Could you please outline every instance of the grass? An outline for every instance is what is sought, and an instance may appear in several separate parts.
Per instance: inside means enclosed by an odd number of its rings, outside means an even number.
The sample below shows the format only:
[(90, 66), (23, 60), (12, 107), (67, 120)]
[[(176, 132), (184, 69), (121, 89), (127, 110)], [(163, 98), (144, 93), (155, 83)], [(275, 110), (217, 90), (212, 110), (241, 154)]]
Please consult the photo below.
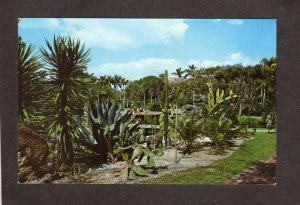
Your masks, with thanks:
[(249, 140), (245, 141), (241, 147), (230, 156), (224, 159), (215, 162), (209, 167), (194, 168), (192, 169), (174, 174), (168, 174), (156, 179), (138, 182), (138, 183), (149, 184), (224, 184), (224, 182), (230, 179), (235, 175), (240, 172), (257, 162), (265, 159), (276, 152), (276, 140), (275, 133), (256, 133), (254, 140)]

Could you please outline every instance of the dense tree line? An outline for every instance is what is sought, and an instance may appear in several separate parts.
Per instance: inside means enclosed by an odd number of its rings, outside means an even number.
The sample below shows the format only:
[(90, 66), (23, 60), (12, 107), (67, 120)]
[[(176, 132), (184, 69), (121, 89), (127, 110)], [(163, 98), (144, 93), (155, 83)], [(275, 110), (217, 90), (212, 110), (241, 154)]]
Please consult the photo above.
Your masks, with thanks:
[[(184, 105), (193, 103), (193, 95), (206, 95), (208, 90), (207, 83), (211, 82), (214, 88), (219, 88), (225, 91), (225, 93), (229, 93), (230, 90), (239, 96), (238, 101), (240, 114), (257, 115), (261, 114), (263, 112), (271, 112), (275, 107), (275, 101), (276, 89), (275, 85), (276, 79), (276, 58), (274, 57), (269, 59), (262, 59), (259, 64), (252, 66), (244, 66), (240, 64), (223, 66), (219, 66), (207, 68), (198, 68), (193, 65), (190, 66), (186, 69), (179, 68), (171, 75), (173, 75), (170, 81), (170, 86), (173, 90), (176, 88), (177, 95), (180, 94), (185, 97), (181, 101), (180, 99), (179, 107)], [(159, 102), (161, 103), (161, 96), (163, 96), (163, 74), (158, 77), (154, 76), (150, 76), (130, 82), (126, 90), (126, 94), (132, 103), (140, 106), (144, 106), (148, 103)], [(175, 95), (170, 94), (170, 100), (171, 102)]]

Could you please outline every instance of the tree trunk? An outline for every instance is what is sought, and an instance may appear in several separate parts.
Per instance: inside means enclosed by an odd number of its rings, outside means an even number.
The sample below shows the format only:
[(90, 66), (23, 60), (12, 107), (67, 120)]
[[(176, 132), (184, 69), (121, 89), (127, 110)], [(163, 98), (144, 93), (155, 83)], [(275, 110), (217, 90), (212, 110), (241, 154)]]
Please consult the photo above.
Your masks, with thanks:
[(146, 92), (144, 92), (144, 110), (146, 106)]
[[(175, 133), (177, 139), (177, 130), (178, 122), (177, 107), (177, 101), (176, 103), (176, 107), (175, 105), (176, 109), (176, 113), (175, 124)], [(175, 142), (175, 163), (178, 163), (177, 157), (178, 147), (177, 149), (177, 145)]]
[(266, 93), (266, 89), (264, 87), (263, 92), (263, 108), (265, 105)]

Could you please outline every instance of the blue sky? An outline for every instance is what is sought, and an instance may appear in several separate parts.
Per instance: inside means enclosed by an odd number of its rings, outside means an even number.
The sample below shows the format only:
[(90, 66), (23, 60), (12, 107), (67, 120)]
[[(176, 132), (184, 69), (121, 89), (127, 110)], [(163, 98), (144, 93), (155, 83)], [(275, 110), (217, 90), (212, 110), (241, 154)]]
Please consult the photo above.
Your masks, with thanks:
[(137, 79), (149, 75), (157, 75), (162, 74), (166, 68), (172, 73), (177, 67), (187, 68), (191, 63), (199, 67), (205, 67), (241, 63), (244, 65), (252, 65), (258, 63), (264, 57), (269, 58), (276, 55), (276, 19), (103, 19), (29, 18), (23, 18), (20, 23), (19, 28), (19, 34), (25, 42), (34, 44), (37, 48), (42, 46), (45, 47), (45, 39), (52, 41), (54, 35), (70, 35), (71, 37), (80, 39), (91, 51), (92, 58), (88, 66), (88, 72), (93, 73), (97, 76), (102, 75), (113, 75), (117, 74), (131, 80)]

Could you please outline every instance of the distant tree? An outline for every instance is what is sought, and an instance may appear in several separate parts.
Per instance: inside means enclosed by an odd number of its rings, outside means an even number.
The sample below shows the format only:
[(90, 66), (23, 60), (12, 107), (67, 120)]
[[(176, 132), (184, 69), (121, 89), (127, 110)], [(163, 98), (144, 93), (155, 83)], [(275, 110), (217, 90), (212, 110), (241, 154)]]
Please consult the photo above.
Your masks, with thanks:
[(186, 77), (184, 75), (186, 72), (186, 70), (182, 70), (182, 68), (177, 68), (175, 73), (174, 71), (172, 74), (173, 75), (177, 78), (180, 79)]

